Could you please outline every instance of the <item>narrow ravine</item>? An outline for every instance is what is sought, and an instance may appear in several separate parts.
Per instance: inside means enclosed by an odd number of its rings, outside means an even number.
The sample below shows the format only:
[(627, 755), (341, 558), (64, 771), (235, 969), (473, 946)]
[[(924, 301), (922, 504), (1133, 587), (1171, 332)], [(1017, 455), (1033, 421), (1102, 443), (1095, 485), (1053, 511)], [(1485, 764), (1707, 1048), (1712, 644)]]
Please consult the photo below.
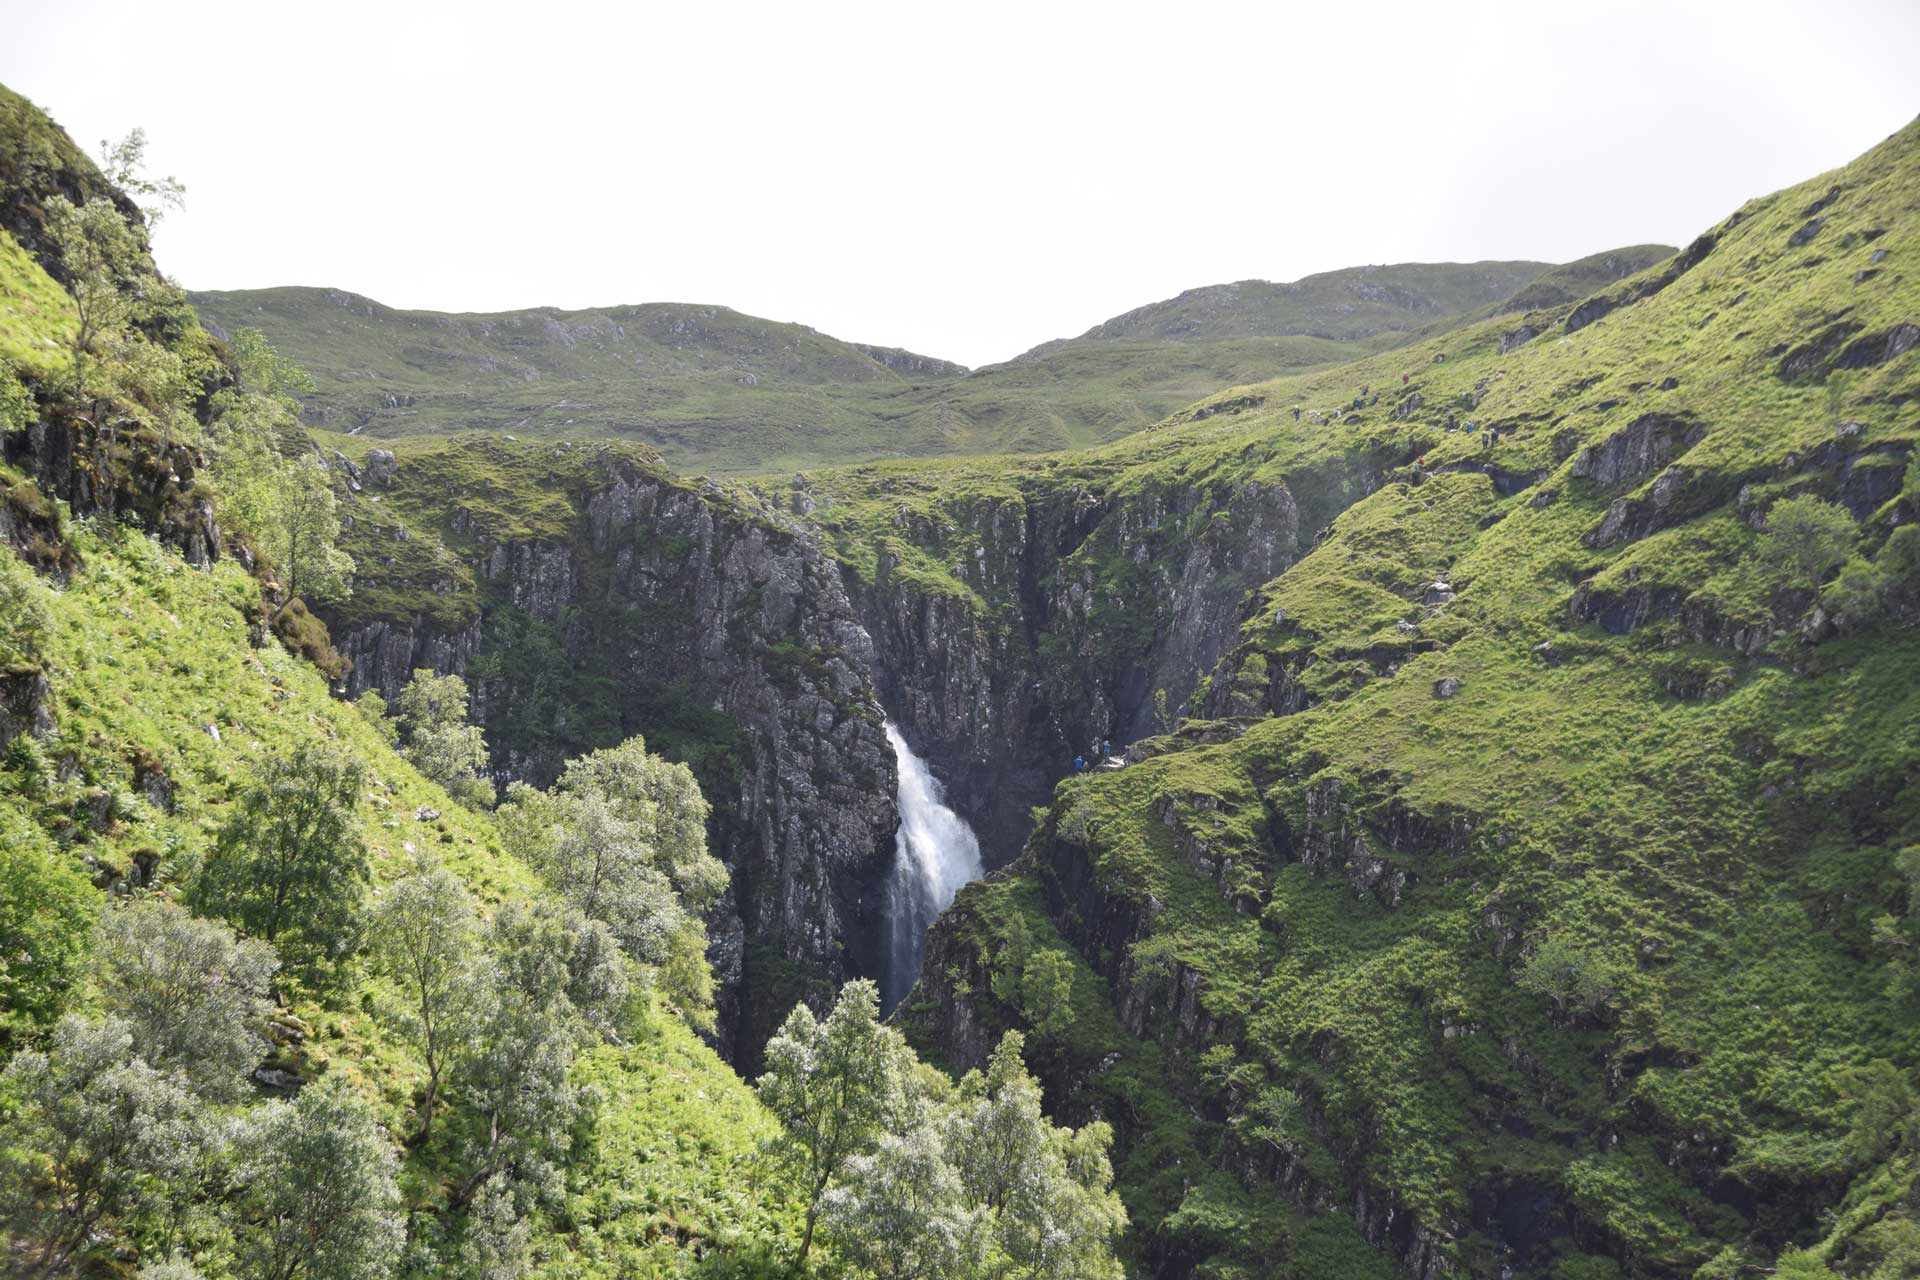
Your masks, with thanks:
[(907, 745), (899, 730), (889, 720), (884, 730), (896, 756), (900, 820), (894, 865), (889, 878), (886, 901), (887, 961), (882, 986), (883, 1007), (889, 1012), (904, 999), (917, 980), (929, 927), (965, 884), (985, 873), (979, 846), (971, 827), (944, 803), (943, 790), (926, 765)]

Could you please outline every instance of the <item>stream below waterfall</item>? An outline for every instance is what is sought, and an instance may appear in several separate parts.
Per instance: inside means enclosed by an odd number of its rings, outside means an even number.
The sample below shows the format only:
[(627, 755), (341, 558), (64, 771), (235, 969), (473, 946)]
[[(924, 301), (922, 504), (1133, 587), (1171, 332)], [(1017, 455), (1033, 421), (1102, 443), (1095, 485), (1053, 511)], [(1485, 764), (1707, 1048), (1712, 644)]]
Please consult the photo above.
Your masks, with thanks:
[(890, 720), (884, 729), (896, 756), (900, 820), (895, 858), (886, 893), (887, 963), (881, 987), (883, 1010), (890, 1011), (902, 1001), (917, 980), (929, 927), (965, 884), (985, 874), (978, 842), (968, 824), (943, 803), (943, 790), (926, 765), (910, 748)]

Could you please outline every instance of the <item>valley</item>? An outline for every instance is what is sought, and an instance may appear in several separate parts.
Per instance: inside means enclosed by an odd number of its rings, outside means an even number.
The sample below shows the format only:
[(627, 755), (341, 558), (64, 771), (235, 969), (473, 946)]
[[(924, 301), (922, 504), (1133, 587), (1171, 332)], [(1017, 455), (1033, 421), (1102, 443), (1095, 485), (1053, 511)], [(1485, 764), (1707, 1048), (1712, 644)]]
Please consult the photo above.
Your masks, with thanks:
[[(244, 1134), (328, 1102), (379, 1174), (359, 1211), (369, 1275), (1106, 1277), (1894, 1280), (1919, 1265), (1920, 467), (1920, 123), (1834, 171), (1745, 203), (1681, 249), (1639, 245), (1565, 263), (1405, 264), (1194, 289), (982, 370), (708, 307), (662, 304), (480, 316), (401, 311), (331, 288), (183, 294), (148, 259), (140, 210), (31, 103), (0, 97), (0, 568), (0, 1146), (19, 1205), (8, 1265), (70, 1275), (262, 1275), (273, 1168)], [(248, 1070), (197, 1100), (144, 1035), (111, 931), (139, 914), (280, 956), (229, 1028)], [(345, 759), (330, 817), (354, 852), (336, 928), (268, 926), (215, 891), (287, 797), (319, 795)], [(79, 1231), (59, 1097), (139, 1083), (139, 1116), (205, 1112), (243, 1136), (168, 1139), (200, 1173), (130, 1144), (105, 1163), (134, 1171)], [(390, 918), (409, 897), (435, 901), (473, 961), (445, 1051)], [(123, 256), (100, 284), (76, 250), (62, 208), (94, 208)], [(102, 296), (122, 307), (109, 343), (81, 337)], [(1042, 1191), (980, 1163), (1003, 1139)]]

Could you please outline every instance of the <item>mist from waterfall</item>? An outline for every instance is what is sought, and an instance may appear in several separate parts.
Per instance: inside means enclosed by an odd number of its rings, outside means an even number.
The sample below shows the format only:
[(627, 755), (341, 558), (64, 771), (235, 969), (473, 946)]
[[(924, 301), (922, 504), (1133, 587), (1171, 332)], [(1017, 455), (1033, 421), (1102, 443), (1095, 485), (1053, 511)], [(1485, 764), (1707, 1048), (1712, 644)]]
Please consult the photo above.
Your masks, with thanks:
[(896, 757), (900, 819), (895, 858), (887, 889), (888, 964), (882, 985), (883, 1006), (889, 1011), (903, 1000), (916, 981), (922, 961), (927, 930), (965, 884), (985, 874), (978, 843), (968, 824), (943, 803), (943, 789), (890, 721), (884, 727)]

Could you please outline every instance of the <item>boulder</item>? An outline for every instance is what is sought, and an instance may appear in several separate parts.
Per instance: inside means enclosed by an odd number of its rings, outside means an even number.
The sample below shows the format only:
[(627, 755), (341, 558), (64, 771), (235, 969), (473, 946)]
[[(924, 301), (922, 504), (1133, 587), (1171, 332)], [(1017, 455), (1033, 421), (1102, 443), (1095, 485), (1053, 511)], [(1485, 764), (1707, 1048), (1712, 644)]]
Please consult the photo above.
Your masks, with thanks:
[(1815, 217), (1807, 222), (1789, 237), (1788, 244), (1789, 248), (1797, 248), (1805, 245), (1817, 236), (1824, 226), (1825, 218)]
[(1433, 696), (1437, 699), (1444, 700), (1453, 698), (1460, 692), (1463, 686), (1463, 681), (1457, 678), (1449, 677), (1435, 681), (1433, 688)]
[(1583, 449), (1575, 458), (1570, 474), (1577, 478), (1588, 479), (1603, 488), (1610, 488), (1645, 475), (1696, 444), (1705, 434), (1705, 428), (1679, 415), (1643, 414), (1601, 442)]
[(1529, 342), (1542, 331), (1524, 324), (1502, 335), (1499, 345), (1500, 354), (1505, 355)]
[(298, 1074), (278, 1067), (263, 1065), (255, 1068), (251, 1078), (257, 1083), (267, 1088), (284, 1092), (297, 1092), (305, 1082)]
[(365, 483), (382, 488), (390, 488), (397, 468), (395, 456), (391, 450), (376, 448), (368, 451), (365, 461), (364, 471)]

